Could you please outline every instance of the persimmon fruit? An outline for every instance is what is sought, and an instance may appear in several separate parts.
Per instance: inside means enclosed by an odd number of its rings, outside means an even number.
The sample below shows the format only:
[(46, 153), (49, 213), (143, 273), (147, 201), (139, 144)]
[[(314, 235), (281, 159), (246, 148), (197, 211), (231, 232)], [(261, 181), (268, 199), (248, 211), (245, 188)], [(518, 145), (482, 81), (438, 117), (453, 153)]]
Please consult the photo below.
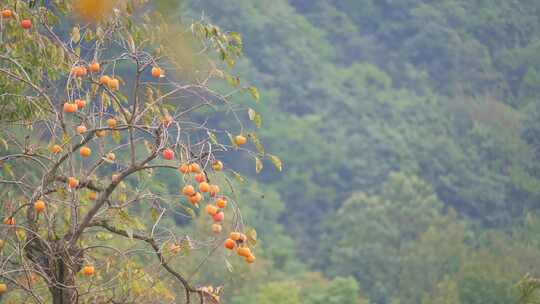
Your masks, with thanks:
[(233, 250), (236, 244), (235, 241), (229, 238), (230, 239), (226, 239), (224, 243), (224, 246), (226, 249)]
[(80, 125), (76, 127), (76, 131), (78, 134), (82, 134), (86, 132), (87, 130), (86, 126), (82, 125)]
[(217, 212), (217, 213), (213, 215), (213, 220), (216, 222), (222, 222), (224, 219), (224, 212), (221, 211)]
[(199, 203), (202, 199), (202, 195), (198, 192), (193, 195), (189, 197), (189, 199), (190, 203), (194, 205)]
[(239, 247), (237, 251), (237, 253), (238, 255), (246, 258), (252, 255), (251, 250), (247, 247)]
[(246, 144), (247, 140), (247, 138), (241, 134), (236, 136), (234, 142), (235, 140), (235, 144), (239, 146), (242, 145)]
[(195, 192), (195, 188), (191, 185), (187, 185), (183, 187), (182, 192), (184, 195), (189, 197), (190, 196), (194, 195), (196, 191)]
[(91, 73), (96, 73), (100, 71), (100, 64), (97, 62), (95, 62), (89, 65), (89, 69)]
[(183, 164), (179, 167), (179, 171), (183, 174), (186, 174), (190, 172), (190, 166), (187, 164)]
[(78, 107), (76, 103), (72, 103), (66, 102), (63, 106), (63, 111), (66, 113), (75, 113), (77, 111)]
[(216, 201), (216, 206), (222, 209), (226, 207), (227, 205), (227, 200), (224, 198), (218, 198)]
[(206, 211), (209, 215), (213, 216), (218, 212), (218, 208), (215, 206), (210, 204), (208, 205), (207, 205), (205, 209)]
[(112, 129), (112, 128), (116, 128), (117, 124), (117, 120), (113, 118), (109, 118), (108, 120), (107, 118), (107, 126)]
[(74, 177), (70, 177), (67, 179), (67, 183), (70, 188), (76, 188), (79, 184), (79, 180)]
[(195, 180), (199, 183), (205, 182), (206, 181), (206, 177), (204, 173), (199, 173), (195, 176)]
[(31, 28), (32, 26), (32, 21), (29, 19), (24, 19), (21, 21), (21, 25), (23, 29), (27, 29), (27, 30)]
[(90, 265), (89, 265), (82, 267), (82, 274), (85, 276), (89, 277), (95, 275), (95, 267)]
[(173, 160), (174, 158), (174, 151), (172, 149), (166, 148), (168, 149), (164, 149), (162, 153), (163, 158), (167, 160)]
[(162, 69), (158, 67), (154, 67), (151, 69), (151, 73), (152, 77), (157, 78), (161, 77), (163, 73), (162, 74)]
[(199, 188), (200, 192), (205, 193), (210, 191), (210, 185), (206, 182), (202, 182), (199, 184)]
[(51, 153), (56, 154), (58, 154), (63, 151), (63, 148), (59, 145), (56, 144), (54, 145), (50, 148)]
[(79, 152), (82, 157), (86, 157), (85, 158), (90, 156), (91, 154), (91, 149), (89, 147), (83, 146), (85, 147), (81, 147)]
[(2, 17), (6, 19), (11, 18), (13, 16), (13, 12), (9, 9), (6, 9), (2, 10)]
[(85, 106), (86, 108), (86, 100), (82, 99), (76, 99), (75, 102), (76, 105), (78, 110), (83, 109)]
[(34, 210), (38, 213), (40, 213), (44, 211), (46, 207), (45, 202), (41, 200), (39, 200), (34, 203)]
[(217, 160), (213, 162), (212, 167), (214, 171), (222, 171), (223, 169), (223, 163), (221, 161)]

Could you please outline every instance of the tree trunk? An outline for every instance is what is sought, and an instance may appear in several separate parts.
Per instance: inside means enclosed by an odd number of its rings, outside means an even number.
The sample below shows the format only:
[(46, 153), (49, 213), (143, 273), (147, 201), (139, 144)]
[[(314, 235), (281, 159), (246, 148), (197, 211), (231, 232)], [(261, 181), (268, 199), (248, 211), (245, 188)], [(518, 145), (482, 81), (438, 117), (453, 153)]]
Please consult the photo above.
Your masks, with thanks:
[(74, 287), (75, 285), (75, 275), (64, 261), (60, 258), (55, 261), (55, 277), (56, 285), (50, 287), (50, 291), (53, 299), (53, 304), (74, 304), (78, 303), (78, 297), (77, 292)]
[(82, 268), (82, 251), (78, 248), (65, 249), (64, 244), (58, 243), (56, 248), (62, 248), (56, 252), (60, 253), (52, 257), (51, 270), (50, 276), (55, 284), (49, 287), (53, 300), (53, 304), (77, 304), (79, 301), (76, 286), (75, 274)]

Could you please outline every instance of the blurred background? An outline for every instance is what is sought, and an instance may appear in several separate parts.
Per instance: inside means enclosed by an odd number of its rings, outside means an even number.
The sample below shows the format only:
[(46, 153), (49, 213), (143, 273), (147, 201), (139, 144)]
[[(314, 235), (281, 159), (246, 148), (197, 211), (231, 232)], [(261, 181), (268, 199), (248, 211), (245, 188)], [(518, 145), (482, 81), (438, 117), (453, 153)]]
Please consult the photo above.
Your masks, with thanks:
[(518, 281), (526, 274), (540, 276), (540, 102), (540, 2), (535, 0), (392, 0), (195, 0), (159, 2), (162, 11), (172, 18), (188, 20), (204, 18), (225, 30), (242, 33), (245, 55), (235, 71), (260, 89), (262, 99), (256, 110), (263, 114), (261, 138), (267, 149), (280, 156), (285, 166), (282, 173), (266, 170), (256, 178), (251, 159), (230, 158), (226, 164), (253, 178), (251, 189), (242, 196), (247, 221), (256, 228), (260, 236), (259, 251), (264, 261), (226, 280), (226, 303), (337, 304), (382, 303), (454, 304), (459, 303), (518, 303), (519, 295)]

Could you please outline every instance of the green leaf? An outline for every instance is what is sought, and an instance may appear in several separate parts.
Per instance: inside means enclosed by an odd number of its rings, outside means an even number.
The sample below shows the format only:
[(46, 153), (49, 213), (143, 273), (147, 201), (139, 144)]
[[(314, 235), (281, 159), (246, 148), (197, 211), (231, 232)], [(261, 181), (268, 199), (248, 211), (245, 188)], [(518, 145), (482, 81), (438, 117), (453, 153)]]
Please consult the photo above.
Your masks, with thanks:
[(268, 157), (277, 169), (281, 172), (283, 167), (282, 162), (279, 157), (278, 157), (274, 155), (268, 154), (267, 153)]
[(98, 232), (96, 235), (96, 239), (103, 241), (109, 240), (113, 238), (113, 235), (109, 233), (103, 232)]
[(113, 130), (112, 133), (112, 137), (113, 141), (117, 144), (120, 144), (121, 140), (121, 135), (119, 130)]
[(260, 100), (260, 96), (259, 92), (257, 88), (253, 86), (248, 87), (247, 89), (255, 100), (258, 101)]
[(186, 239), (183, 239), (180, 243), (181, 249), (184, 256), (188, 256), (190, 254), (190, 250), (191, 246), (190, 241)]
[(71, 39), (74, 43), (78, 43), (80, 40), (81, 39), (79, 27), (75, 26), (77, 27), (73, 27), (71, 34)]
[(263, 167), (263, 164), (261, 160), (257, 157), (255, 157), (255, 167), (257, 175), (259, 173), (260, 173)]
[(10, 164), (3, 164), (3, 170), (5, 174), (13, 178), (15, 177), (11, 166)]
[(159, 216), (157, 210), (155, 208), (151, 208), (150, 213), (151, 213), (151, 217), (154, 222), (157, 221), (157, 220)]
[(261, 127), (262, 123), (262, 116), (258, 113), (257, 113), (254, 118), (254, 122), (256, 127), (259, 128)]
[(257, 243), (257, 233), (255, 229), (253, 227), (246, 232), (247, 240), (249, 246), (255, 246)]
[(179, 206), (192, 218), (195, 218), (196, 217), (196, 213), (195, 212), (192, 208), (182, 205)]
[(252, 142), (254, 143), (257, 150), (261, 156), (264, 156), (265, 152), (264, 148), (261, 142), (258, 138), (256, 134), (254, 133), (249, 133), (248, 135)]
[(216, 145), (218, 144), (217, 138), (214, 133), (213, 133), (209, 131), (207, 131), (207, 133), (212, 143)]
[(233, 170), (231, 170), (232, 173), (235, 179), (242, 183), (244, 183), (246, 181), (244, 177), (240, 174), (237, 172)]
[(6, 151), (7, 151), (9, 147), (7, 141), (5, 139), (1, 138), (0, 139), (0, 143), (2, 143)]

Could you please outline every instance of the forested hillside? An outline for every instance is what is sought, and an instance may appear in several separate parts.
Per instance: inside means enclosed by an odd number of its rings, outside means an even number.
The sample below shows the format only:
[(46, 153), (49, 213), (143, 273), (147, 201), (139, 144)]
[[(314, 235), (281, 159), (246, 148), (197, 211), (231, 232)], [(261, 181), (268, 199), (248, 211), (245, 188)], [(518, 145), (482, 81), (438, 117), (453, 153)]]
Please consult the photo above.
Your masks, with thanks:
[[(517, 294), (516, 283), (528, 272), (537, 277), (540, 273), (539, 221), (537, 217), (540, 199), (540, 111), (538, 97), (540, 86), (540, 3), (536, 1), (480, 1), (450, 0), (441, 1), (311, 0), (270, 1), (236, 0), (194, 0), (185, 2), (184, 9), (190, 9), (193, 18), (206, 18), (225, 29), (242, 33), (245, 49), (245, 61), (238, 70), (261, 88), (262, 101), (257, 111), (263, 113), (262, 140), (284, 160), (283, 174), (264, 173), (258, 180), (267, 196), (257, 206), (257, 227), (276, 281), (248, 287), (250, 296), (233, 298), (232, 303), (298, 303), (357, 303), (362, 297), (373, 303), (515, 303)], [(338, 296), (312, 296), (310, 275), (299, 274), (298, 267), (308, 272), (320, 272), (331, 281), (324, 286), (338, 284), (336, 280), (355, 280), (339, 286), (359, 296), (345, 299)], [(236, 163), (245, 173), (252, 174), (252, 168)]]

